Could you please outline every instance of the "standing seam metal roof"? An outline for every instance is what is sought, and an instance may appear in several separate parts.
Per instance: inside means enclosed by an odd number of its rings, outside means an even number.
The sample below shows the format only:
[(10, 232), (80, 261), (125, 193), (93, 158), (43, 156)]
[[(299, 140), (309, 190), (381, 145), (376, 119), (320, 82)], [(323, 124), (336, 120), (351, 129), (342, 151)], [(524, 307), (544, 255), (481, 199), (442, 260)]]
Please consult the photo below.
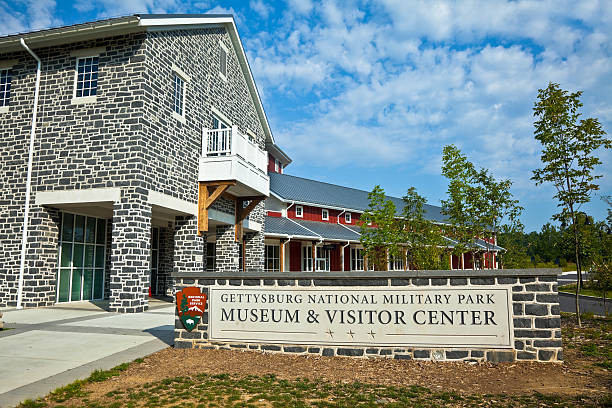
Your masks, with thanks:
[[(315, 205), (341, 208), (363, 212), (367, 210), (369, 202), (367, 191), (355, 189), (284, 174), (274, 173), (269, 173), (270, 179), (270, 191), (284, 200), (291, 202), (296, 201)], [(424, 207), (425, 212), (424, 214), (425, 218), (435, 222), (444, 223), (448, 223), (447, 218), (441, 213), (441, 207), (427, 204)], [(397, 197), (387, 196), (395, 205), (399, 214), (403, 210), (404, 204), (403, 200)]]

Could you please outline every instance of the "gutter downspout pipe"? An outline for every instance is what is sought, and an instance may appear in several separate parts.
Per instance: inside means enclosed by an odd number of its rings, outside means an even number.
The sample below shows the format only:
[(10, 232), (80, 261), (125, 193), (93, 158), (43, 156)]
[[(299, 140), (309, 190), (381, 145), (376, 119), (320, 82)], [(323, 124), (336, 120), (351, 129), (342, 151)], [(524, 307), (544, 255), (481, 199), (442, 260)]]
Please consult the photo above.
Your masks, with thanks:
[(24, 216), (22, 238), (19, 276), (18, 283), (17, 309), (22, 309), (23, 293), (23, 286), (27, 245), (29, 217), (32, 173), (33, 163), (33, 156), (35, 137), (40, 82), (41, 70), (41, 60), (26, 44), (23, 38), (20, 38), (20, 43), (24, 48), (37, 62), (37, 67), (33, 111), (31, 125), (27, 172), (26, 189), (24, 208)]

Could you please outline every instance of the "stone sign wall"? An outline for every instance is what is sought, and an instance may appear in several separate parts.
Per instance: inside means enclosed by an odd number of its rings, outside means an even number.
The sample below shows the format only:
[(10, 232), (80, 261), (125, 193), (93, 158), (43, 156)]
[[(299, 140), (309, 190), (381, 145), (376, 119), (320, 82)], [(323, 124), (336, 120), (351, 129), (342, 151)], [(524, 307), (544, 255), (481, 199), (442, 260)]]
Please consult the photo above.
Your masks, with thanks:
[(435, 271), (315, 273), (236, 273), (232, 274), (196, 273), (175, 273), (175, 292), (190, 286), (200, 287), (208, 296), (206, 309), (199, 325), (189, 333), (177, 317), (175, 325), (175, 348), (222, 348), (308, 354), (406, 359), (488, 361), (498, 362), (524, 360), (561, 362), (562, 349), (556, 269), (522, 270)]

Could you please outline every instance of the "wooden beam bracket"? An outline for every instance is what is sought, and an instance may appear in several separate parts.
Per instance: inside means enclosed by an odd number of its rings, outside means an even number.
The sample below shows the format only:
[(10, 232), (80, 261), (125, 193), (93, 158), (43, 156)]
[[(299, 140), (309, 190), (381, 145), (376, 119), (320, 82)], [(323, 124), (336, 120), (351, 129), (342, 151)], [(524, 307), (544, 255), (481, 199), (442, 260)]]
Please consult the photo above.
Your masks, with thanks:
[[(242, 222), (257, 205), (267, 197), (264, 196), (250, 196), (246, 197), (237, 197), (236, 200), (235, 215), (236, 213), (235, 222), (235, 242), (242, 242), (243, 232)], [(244, 207), (244, 203), (248, 201), (248, 206)]]
[(199, 236), (208, 231), (208, 210), (214, 203), (229, 187), (236, 185), (236, 181), (217, 181), (215, 182), (198, 182), (198, 217), (197, 221), (198, 227), (197, 226)]

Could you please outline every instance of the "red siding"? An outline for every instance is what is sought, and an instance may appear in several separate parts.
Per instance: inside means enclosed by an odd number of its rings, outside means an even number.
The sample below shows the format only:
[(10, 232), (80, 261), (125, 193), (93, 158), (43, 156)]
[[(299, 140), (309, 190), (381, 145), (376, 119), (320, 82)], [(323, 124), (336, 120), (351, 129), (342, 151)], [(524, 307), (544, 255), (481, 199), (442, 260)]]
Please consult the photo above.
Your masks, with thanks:
[(297, 272), (301, 271), (301, 242), (295, 241), (289, 242), (290, 248), (290, 271)]
[(351, 266), (350, 265), (350, 248), (348, 245), (344, 250), (344, 271), (350, 271)]
[(280, 212), (271, 211), (267, 211), (267, 215), (273, 217), (282, 217), (282, 213)]
[(360, 219), (360, 214), (352, 213), (352, 218), (351, 223), (346, 223), (344, 213), (340, 210), (328, 209), (329, 219), (324, 221), (322, 217), (322, 212), (323, 208), (319, 207), (312, 206), (302, 205), (303, 209), (303, 217), (299, 218), (295, 216), (295, 207), (299, 205), (293, 205), (288, 209), (287, 214), (288, 218), (295, 218), (313, 221), (334, 223), (338, 223), (338, 216), (339, 216), (341, 224), (350, 225), (357, 225), (356, 222)]
[(276, 172), (275, 167), (275, 161), (274, 157), (270, 154), (268, 154), (268, 169), (267, 167), (268, 172)]
[(330, 270), (333, 271), (340, 271), (341, 267), (341, 247), (340, 245), (336, 245), (334, 249), (330, 251)]

